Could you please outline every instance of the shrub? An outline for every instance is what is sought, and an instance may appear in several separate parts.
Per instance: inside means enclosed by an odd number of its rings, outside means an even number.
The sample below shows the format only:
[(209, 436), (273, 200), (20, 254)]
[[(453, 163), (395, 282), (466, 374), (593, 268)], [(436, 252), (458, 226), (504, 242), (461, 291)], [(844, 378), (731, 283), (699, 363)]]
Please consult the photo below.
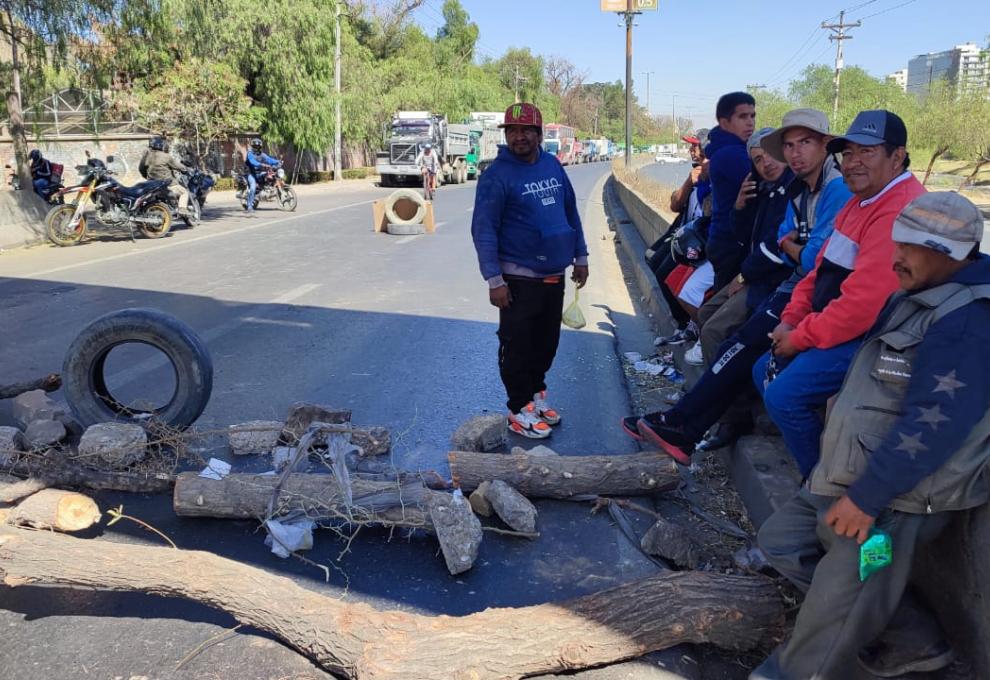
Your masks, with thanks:
[(342, 171), (342, 177), (345, 179), (364, 179), (368, 177), (369, 173), (369, 168), (352, 168), (350, 169), (346, 169)]
[(236, 187), (235, 181), (233, 177), (221, 177), (217, 179), (216, 183), (212, 189), (218, 191), (234, 190)]

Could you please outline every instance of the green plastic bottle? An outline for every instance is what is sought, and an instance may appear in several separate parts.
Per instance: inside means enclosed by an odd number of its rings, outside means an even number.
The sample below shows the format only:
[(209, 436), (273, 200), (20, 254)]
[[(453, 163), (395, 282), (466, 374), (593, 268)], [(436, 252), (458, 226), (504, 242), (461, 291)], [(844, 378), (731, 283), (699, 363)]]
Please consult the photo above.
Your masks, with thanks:
[(875, 527), (870, 529), (870, 537), (860, 546), (859, 567), (859, 574), (861, 582), (865, 582), (870, 576), (888, 566), (892, 563), (892, 540), (888, 533)]

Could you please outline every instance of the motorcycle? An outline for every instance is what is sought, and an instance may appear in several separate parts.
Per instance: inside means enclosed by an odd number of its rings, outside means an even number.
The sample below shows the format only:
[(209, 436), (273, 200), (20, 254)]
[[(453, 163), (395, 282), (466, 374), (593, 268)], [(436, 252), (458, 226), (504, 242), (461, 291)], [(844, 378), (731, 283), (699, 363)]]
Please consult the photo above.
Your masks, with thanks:
[[(171, 212), (167, 204), (170, 197), (169, 180), (152, 180), (128, 187), (115, 180), (104, 162), (91, 157), (83, 167), (85, 175), (79, 184), (59, 190), (60, 199), (72, 193), (76, 196), (75, 202), (56, 206), (49, 211), (45, 219), (47, 234), (52, 242), (60, 246), (69, 246), (78, 244), (86, 234), (88, 224), (86, 214), (87, 205), (93, 202), (95, 209), (93, 215), (100, 224), (112, 230), (127, 230), (133, 242), (136, 226), (147, 238), (161, 238), (168, 234), (171, 226)], [(112, 162), (112, 157), (108, 157), (108, 162)]]
[(172, 194), (168, 202), (171, 209), (173, 221), (180, 218), (188, 228), (192, 228), (199, 225), (202, 220), (202, 212), (206, 197), (215, 183), (215, 179), (211, 175), (204, 173), (198, 169), (194, 168), (177, 175), (176, 181), (188, 190), (189, 195), (187, 215), (181, 215), (178, 211), (178, 197)]
[[(257, 188), (252, 209), (256, 209), (261, 200), (270, 201), (277, 201), (281, 210), (290, 212), (295, 210), (297, 206), (297, 198), (295, 192), (285, 181), (286, 173), (280, 165), (275, 167), (267, 167), (264, 173), (257, 177)], [(246, 173), (239, 173), (236, 177), (236, 185), (237, 189), (236, 198), (240, 201), (243, 208), (247, 210), (247, 199), (249, 191)]]
[[(50, 203), (59, 204), (63, 202), (61, 196), (58, 192), (63, 188), (61, 172), (57, 174), (53, 172), (49, 185), (40, 192), (36, 191), (40, 198)], [(7, 182), (16, 192), (22, 189), (21, 181), (16, 169), (9, 164), (5, 164), (4, 168), (10, 172)]]

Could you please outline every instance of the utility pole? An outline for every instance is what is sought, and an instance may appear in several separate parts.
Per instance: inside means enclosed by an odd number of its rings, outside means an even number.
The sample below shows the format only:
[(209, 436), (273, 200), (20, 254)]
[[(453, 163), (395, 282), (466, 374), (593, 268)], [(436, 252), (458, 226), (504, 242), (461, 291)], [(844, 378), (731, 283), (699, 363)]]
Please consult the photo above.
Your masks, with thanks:
[(853, 23), (846, 24), (844, 21), (844, 10), (839, 13), (839, 24), (828, 24), (822, 22), (821, 28), (832, 31), (829, 40), (837, 42), (837, 48), (835, 64), (834, 89), (833, 114), (832, 122), (835, 124), (838, 114), (840, 79), (841, 70), (844, 66), (843, 61), (843, 49), (842, 42), (847, 39), (851, 39), (853, 37), (846, 34), (844, 30), (861, 26), (862, 22), (858, 20)]
[(678, 128), (676, 114), (676, 95), (672, 93), (672, 116), (673, 142), (676, 146), (678, 135)]
[(335, 5), (335, 55), (334, 59), (335, 69), (334, 73), (335, 85), (335, 130), (334, 153), (334, 169), (333, 178), (334, 182), (342, 182), (342, 135), (341, 74), (341, 0), (336, 0)]
[(626, 58), (625, 93), (626, 97), (625, 106), (626, 110), (625, 131), (625, 164), (627, 168), (631, 168), (632, 144), (632, 56), (633, 52), (632, 45), (632, 32), (635, 16), (640, 13), (633, 11), (633, 0), (627, 0), (626, 11), (622, 13), (625, 19), (626, 31)]
[(641, 75), (645, 75), (647, 80), (646, 97), (646, 108), (647, 114), (651, 114), (650, 107), (650, 78), (655, 72), (650, 71), (648, 72), (641, 72)]
[(517, 63), (514, 70), (514, 93), (515, 103), (520, 103), (521, 100), (519, 96), (519, 83), (527, 81), (529, 77), (520, 76), (519, 67)]

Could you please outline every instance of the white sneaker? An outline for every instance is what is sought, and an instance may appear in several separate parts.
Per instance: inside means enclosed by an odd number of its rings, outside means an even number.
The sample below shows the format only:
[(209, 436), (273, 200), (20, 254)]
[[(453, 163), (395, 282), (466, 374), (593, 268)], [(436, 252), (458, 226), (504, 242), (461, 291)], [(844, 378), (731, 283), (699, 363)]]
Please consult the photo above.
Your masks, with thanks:
[(534, 405), (530, 403), (517, 414), (515, 414), (510, 411), (507, 417), (507, 425), (510, 431), (525, 437), (537, 439), (541, 439), (549, 437), (552, 432), (551, 427), (537, 415)]
[(551, 426), (559, 424), (561, 419), (559, 413), (548, 404), (546, 400), (546, 390), (534, 394), (532, 405), (535, 409), (536, 414), (545, 422)]
[(686, 363), (695, 366), (700, 366), (704, 364), (704, 360), (701, 343), (699, 340), (698, 342), (685, 352), (684, 357)]

